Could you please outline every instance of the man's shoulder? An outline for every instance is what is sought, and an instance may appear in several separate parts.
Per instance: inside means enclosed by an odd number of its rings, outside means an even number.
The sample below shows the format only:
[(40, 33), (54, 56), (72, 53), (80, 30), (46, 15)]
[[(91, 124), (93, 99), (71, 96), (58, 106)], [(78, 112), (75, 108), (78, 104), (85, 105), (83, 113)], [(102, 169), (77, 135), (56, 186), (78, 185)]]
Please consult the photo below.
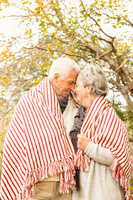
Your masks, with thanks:
[(28, 91), (24, 92), (22, 96), (20, 98), (18, 102), (16, 107), (18, 107), (22, 105), (22, 104), (25, 105), (26, 105), (31, 101), (32, 97), (30, 93), (31, 93), (31, 91)]

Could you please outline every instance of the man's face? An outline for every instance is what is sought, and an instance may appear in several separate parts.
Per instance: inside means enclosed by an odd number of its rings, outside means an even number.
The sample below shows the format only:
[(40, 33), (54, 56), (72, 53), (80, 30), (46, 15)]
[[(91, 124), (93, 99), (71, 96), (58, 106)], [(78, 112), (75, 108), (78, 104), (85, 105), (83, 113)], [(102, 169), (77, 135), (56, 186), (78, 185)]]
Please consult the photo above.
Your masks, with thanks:
[(71, 70), (68, 75), (69, 76), (66, 76), (63, 80), (59, 74), (55, 77), (53, 81), (54, 87), (56, 91), (57, 96), (62, 97), (68, 96), (69, 95), (71, 91), (73, 91), (75, 87), (76, 81), (78, 74), (79, 73), (74, 70)]

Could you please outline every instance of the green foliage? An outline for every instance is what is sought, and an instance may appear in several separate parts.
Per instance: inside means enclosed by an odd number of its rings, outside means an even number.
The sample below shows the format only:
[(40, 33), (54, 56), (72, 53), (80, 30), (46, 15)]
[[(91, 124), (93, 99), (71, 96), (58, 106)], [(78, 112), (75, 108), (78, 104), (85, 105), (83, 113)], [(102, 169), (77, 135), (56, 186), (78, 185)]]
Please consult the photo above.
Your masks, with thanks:
[(133, 112), (129, 110), (122, 110), (121, 106), (122, 105), (118, 103), (114, 103), (114, 107), (116, 112), (121, 119), (127, 124), (129, 132), (132, 132), (133, 134)]
[(130, 189), (133, 194), (133, 177), (130, 182), (130, 186), (131, 184)]

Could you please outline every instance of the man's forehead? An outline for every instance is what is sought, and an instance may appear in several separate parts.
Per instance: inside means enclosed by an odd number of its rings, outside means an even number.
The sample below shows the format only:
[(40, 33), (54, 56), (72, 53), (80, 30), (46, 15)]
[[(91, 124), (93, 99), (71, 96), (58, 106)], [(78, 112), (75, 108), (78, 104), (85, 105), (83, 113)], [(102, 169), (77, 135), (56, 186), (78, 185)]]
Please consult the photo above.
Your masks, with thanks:
[(73, 69), (73, 70), (70, 71), (68, 75), (68, 78), (77, 78), (77, 77), (79, 73), (78, 71), (77, 73), (77, 71)]
[(76, 84), (77, 76), (74, 76), (67, 78), (67, 81), (72, 83)]

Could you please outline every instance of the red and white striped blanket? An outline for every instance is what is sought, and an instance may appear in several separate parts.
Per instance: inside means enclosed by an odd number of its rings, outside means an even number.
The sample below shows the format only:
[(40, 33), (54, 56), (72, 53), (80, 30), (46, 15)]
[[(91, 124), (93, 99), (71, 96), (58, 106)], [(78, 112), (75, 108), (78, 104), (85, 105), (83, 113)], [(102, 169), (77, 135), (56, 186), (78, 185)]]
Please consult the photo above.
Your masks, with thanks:
[[(125, 126), (115, 113), (115, 112), (110, 104), (103, 97), (99, 97), (94, 100), (94, 101), (90, 108), (86, 114), (83, 124), (81, 128), (81, 133), (85, 134), (88, 138), (90, 138), (93, 143), (99, 144), (103, 147), (108, 148), (112, 152), (113, 156), (114, 159), (111, 167), (113, 176), (120, 184), (124, 189), (126, 198), (126, 200), (129, 200), (130, 198), (129, 184), (129, 180), (131, 172), (131, 168), (129, 156), (129, 147), (127, 130)], [(88, 170), (90, 161), (89, 159), (82, 151), (78, 151), (75, 162), (76, 162), (76, 166), (77, 166), (83, 171)]]
[(46, 77), (38, 86), (30, 91), (20, 99), (19, 103), (17, 104), (15, 112), (9, 127), (8, 133), (5, 139), (4, 146), (4, 150), (2, 166), (1, 185), (1, 196), (2, 200), (21, 200), (31, 196), (32, 192), (32, 186), (39, 181), (40, 181), (49, 176), (59, 175), (60, 179), (60, 192), (66, 193), (75, 184), (74, 177), (74, 152), (72, 144), (64, 129), (63, 121), (61, 112), (57, 98), (49, 80)]

